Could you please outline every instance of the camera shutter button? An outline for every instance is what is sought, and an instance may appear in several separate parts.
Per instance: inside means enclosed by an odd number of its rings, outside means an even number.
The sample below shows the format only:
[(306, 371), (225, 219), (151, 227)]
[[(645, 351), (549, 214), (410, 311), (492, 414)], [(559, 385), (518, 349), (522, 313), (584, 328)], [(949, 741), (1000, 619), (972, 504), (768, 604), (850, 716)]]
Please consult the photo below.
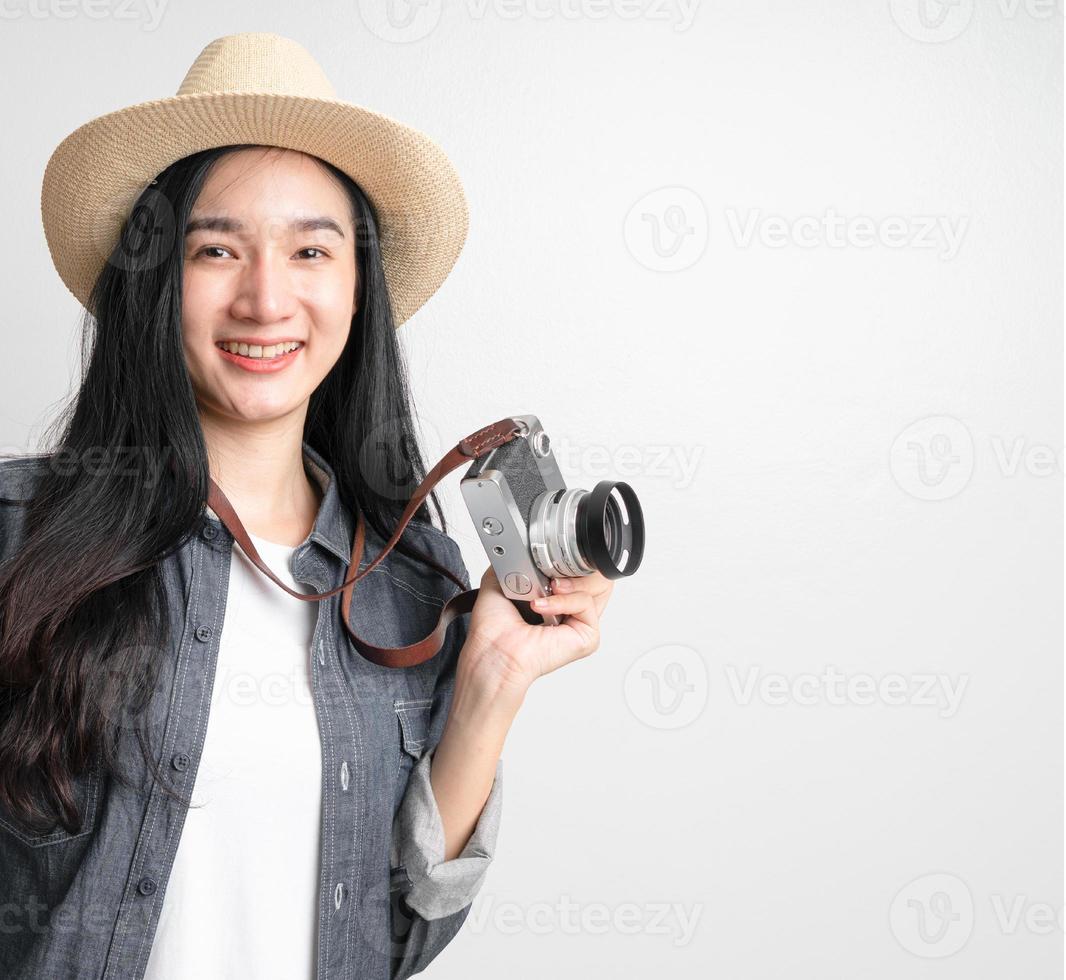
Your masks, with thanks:
[(532, 588), (529, 578), (523, 574), (519, 573), (510, 573), (505, 576), (505, 583), (509, 589), (513, 592), (524, 595), (529, 593)]

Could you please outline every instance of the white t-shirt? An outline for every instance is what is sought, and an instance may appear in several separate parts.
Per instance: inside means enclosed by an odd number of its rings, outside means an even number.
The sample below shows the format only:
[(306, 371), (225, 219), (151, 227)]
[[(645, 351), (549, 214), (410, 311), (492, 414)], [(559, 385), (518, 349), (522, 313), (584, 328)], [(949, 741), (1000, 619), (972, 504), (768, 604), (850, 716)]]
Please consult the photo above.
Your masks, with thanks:
[[(314, 977), (316, 966), (322, 787), (321, 745), (311, 693), (310, 655), (319, 603), (294, 599), (260, 572), (236, 543), (232, 555), (227, 602), (203, 753), (162, 908), (145, 975), (146, 980), (231, 980), (245, 977), (260, 980), (295, 980)], [(295, 549), (250, 535), (262, 559), (279, 579), (303, 595), (314, 591), (292, 579), (290, 559)]]

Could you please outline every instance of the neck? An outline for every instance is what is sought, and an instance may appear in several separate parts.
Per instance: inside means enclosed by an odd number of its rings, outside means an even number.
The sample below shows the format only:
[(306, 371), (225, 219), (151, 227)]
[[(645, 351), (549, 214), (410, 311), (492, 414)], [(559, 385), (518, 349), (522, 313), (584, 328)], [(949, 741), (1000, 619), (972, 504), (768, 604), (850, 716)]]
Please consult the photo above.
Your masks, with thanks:
[(321, 492), (317, 483), (305, 470), (302, 450), (303, 420), (281, 419), (269, 424), (244, 425), (227, 420), (224, 426), (202, 417), (201, 422), (208, 454), (210, 475), (229, 501), (248, 532), (273, 542), (294, 547), (303, 542), (311, 532), (319, 509)]

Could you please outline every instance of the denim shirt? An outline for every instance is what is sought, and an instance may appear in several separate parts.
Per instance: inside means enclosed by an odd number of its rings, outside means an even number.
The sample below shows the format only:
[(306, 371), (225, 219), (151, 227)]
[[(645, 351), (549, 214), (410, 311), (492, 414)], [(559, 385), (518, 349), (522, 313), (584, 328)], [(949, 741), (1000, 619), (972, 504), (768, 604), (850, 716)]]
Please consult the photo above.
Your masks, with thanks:
[[(400, 980), (424, 969), (461, 928), (492, 859), (501, 814), (502, 759), (477, 825), (460, 856), (444, 861), (444, 830), (429, 781), (430, 765), (451, 705), (457, 659), (467, 632), (467, 616), (456, 618), (439, 653), (421, 665), (401, 669), (378, 666), (358, 654), (342, 624), (339, 593), (319, 602), (310, 656), (312, 696), (320, 734), (323, 781), (320, 876), (317, 905), (317, 980)], [(185, 817), (185, 808), (153, 782), (131, 725), (121, 726), (120, 762), (131, 788), (97, 768), (75, 779), (75, 791), (84, 819), (80, 830), (29, 833), (0, 808), (0, 976), (6, 980), (132, 980), (143, 977)], [(222, 629), (234, 539), (208, 506), (194, 534), (161, 564), (171, 626), (171, 644), (156, 652), (164, 661), (147, 712), (139, 719), (153, 760), (178, 796), (190, 798), (203, 748)], [(350, 613), (351, 626), (365, 641), (384, 646), (406, 646), (430, 632), (456, 584), (395, 550), (354, 588)], [(354, 520), (338, 494), (332, 467), (305, 442), (305, 466), (324, 492), (312, 531), (292, 555), (293, 578), (321, 593), (341, 584), (349, 573)], [(469, 576), (454, 540), (423, 521), (410, 522), (412, 541), (469, 585)], [(32, 489), (34, 467), (47, 465), (47, 457), (0, 461), (0, 496), (25, 501)], [(20, 542), (25, 508), (0, 503), (0, 563), (11, 557)], [(379, 554), (385, 543), (368, 525), (362, 569)], [(248, 819), (271, 819), (268, 813), (249, 813)]]

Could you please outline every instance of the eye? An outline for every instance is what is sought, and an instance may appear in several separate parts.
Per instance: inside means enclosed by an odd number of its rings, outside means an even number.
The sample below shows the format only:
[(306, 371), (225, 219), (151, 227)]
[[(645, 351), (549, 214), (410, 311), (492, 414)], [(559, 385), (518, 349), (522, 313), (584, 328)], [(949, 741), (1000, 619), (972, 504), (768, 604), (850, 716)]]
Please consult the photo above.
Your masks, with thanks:
[[(198, 256), (203, 254), (211, 250), (219, 252), (227, 252), (228, 255), (228, 250), (220, 246), (205, 246), (196, 253)], [(209, 257), (215, 257), (214, 255)]]
[(326, 253), (321, 249), (317, 247), (308, 247), (300, 250), (297, 254), (301, 254), (309, 252), (316, 252), (320, 254), (317, 256), (313, 256), (314, 258), (321, 257), (328, 257), (327, 253)]

